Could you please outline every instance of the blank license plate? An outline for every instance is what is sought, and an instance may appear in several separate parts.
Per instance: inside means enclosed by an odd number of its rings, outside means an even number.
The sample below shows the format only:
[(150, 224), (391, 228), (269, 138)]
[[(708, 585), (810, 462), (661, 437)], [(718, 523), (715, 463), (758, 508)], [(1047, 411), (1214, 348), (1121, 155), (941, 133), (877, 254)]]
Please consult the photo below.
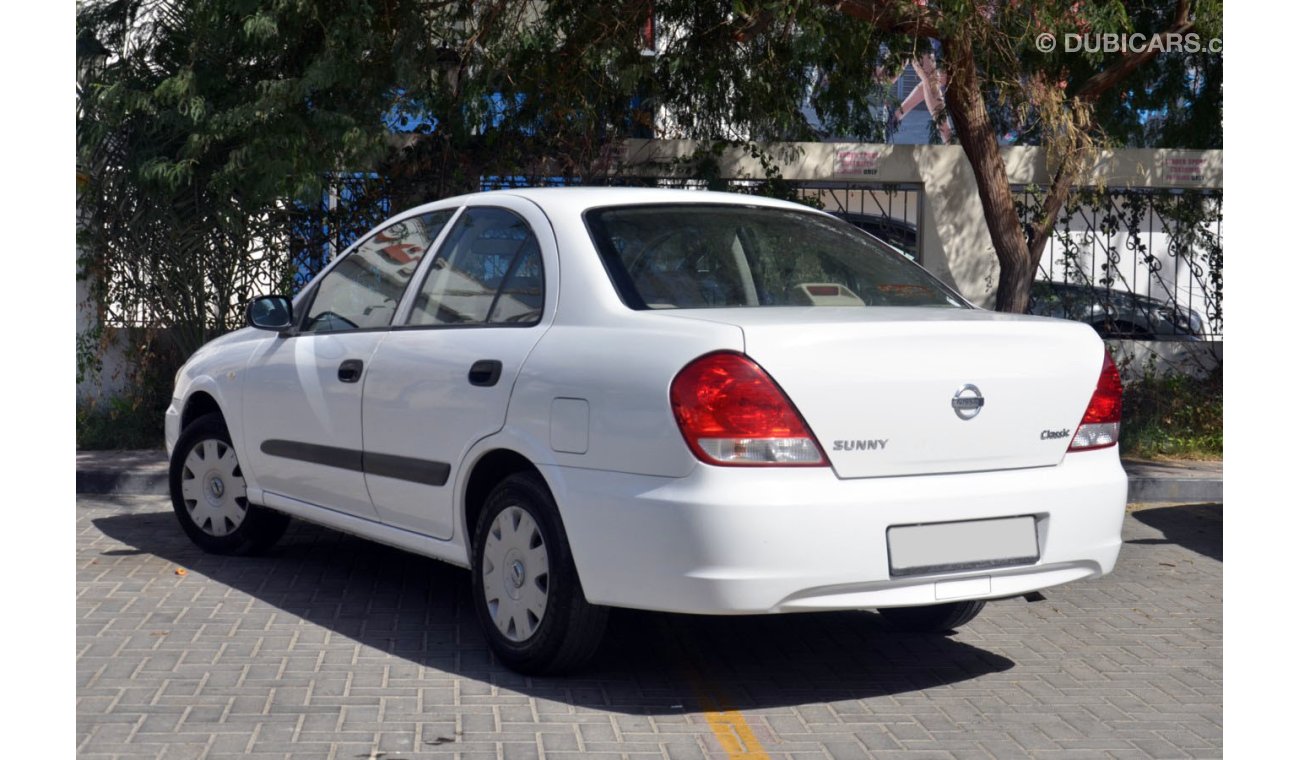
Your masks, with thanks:
[(896, 576), (1002, 567), (1035, 563), (1039, 557), (1036, 521), (1032, 516), (888, 527), (887, 536), (891, 574)]

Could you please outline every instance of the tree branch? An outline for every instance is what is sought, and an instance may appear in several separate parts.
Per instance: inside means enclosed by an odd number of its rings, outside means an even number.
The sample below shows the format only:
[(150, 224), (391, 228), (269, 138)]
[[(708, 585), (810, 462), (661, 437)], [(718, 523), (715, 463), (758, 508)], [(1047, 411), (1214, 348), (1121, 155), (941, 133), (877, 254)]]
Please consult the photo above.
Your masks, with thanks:
[(1117, 62), (1086, 80), (1074, 97), (1081, 101), (1091, 103), (1096, 101), (1103, 94), (1115, 86), (1135, 70), (1164, 50), (1150, 44), (1157, 38), (1169, 39), (1173, 35), (1183, 35), (1191, 31), (1193, 25), (1190, 19), (1190, 0), (1180, 0), (1174, 20), (1168, 29), (1152, 39), (1143, 50), (1127, 53)]
[[(1094, 125), (1094, 117), (1090, 107), (1104, 94), (1161, 51), (1149, 43), (1141, 52), (1129, 52), (1111, 66), (1089, 78), (1074, 96), (1075, 109), (1087, 109), (1079, 126), (1079, 130), (1091, 130)], [(1056, 217), (1069, 195), (1079, 169), (1075, 162), (1066, 160), (1058, 167), (1041, 208), (1039, 216), (1032, 224), (1033, 237), (1029, 244), (1029, 254), (1032, 263), (1036, 268), (1046, 245), (1047, 239), (1055, 225)], [(1175, 16), (1168, 29), (1156, 37), (1167, 39), (1173, 35), (1183, 35), (1192, 29), (1189, 0), (1180, 0)], [(1085, 137), (1075, 138), (1069, 149), (1075, 151), (1083, 150)]]
[(863, 21), (884, 32), (905, 34), (924, 39), (941, 37), (932, 17), (938, 12), (926, 6), (909, 6), (906, 13), (902, 13), (902, 6), (884, 1), (873, 2), (866, 0), (833, 0), (829, 4), (836, 10), (846, 15)]

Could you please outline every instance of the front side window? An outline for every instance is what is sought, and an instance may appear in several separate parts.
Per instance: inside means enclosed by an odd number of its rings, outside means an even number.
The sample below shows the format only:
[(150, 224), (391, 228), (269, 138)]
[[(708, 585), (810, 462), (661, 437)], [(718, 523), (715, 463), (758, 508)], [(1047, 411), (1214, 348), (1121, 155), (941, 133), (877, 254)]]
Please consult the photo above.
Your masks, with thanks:
[(319, 284), (303, 327), (304, 332), (328, 332), (388, 326), (404, 291), (426, 251), (452, 216), (455, 210), (440, 210), (408, 218), (387, 226), (361, 244), (326, 274)]
[(540, 321), (544, 298), (544, 281), (541, 255), (537, 239), (523, 219), (503, 208), (468, 208), (449, 235), (431, 264), (409, 319), (411, 325), (436, 325), (499, 324), (530, 325)]
[(606, 207), (589, 211), (585, 216), (593, 239), (624, 302), (637, 309), (793, 306), (918, 306), (964, 307), (961, 300), (921, 267), (837, 220), (812, 213), (773, 208), (703, 204)]

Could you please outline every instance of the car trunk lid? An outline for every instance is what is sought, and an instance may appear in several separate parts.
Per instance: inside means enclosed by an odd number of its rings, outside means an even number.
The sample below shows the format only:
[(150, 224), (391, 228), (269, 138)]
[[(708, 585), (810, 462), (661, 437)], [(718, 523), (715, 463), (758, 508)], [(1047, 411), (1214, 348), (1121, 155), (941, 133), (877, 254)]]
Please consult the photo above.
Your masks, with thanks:
[(733, 324), (743, 329), (746, 353), (763, 367), (794, 403), (818, 440), (838, 476), (845, 478), (916, 475), (1050, 466), (1060, 463), (1096, 386), (1104, 348), (1095, 333), (1084, 324), (967, 309), (900, 307), (888, 308), (784, 307), (673, 311), (672, 316)]

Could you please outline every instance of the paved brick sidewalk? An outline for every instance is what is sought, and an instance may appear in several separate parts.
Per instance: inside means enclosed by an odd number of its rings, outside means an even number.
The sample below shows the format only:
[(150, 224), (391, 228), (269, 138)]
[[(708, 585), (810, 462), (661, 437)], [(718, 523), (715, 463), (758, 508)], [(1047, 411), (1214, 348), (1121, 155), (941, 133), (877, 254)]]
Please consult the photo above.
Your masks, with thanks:
[(893, 634), (870, 612), (752, 618), (699, 618), (626, 612), (615, 614), (609, 639), (591, 670), (574, 679), (525, 679), (494, 664), (472, 617), (465, 571), (299, 523), (270, 558), (236, 559), (203, 556), (185, 539), (161, 496), (82, 497), (78, 503), (78, 754), (84, 758), (135, 757), (384, 758), (641, 758), (659, 760), (733, 756), (785, 758), (1214, 758), (1222, 756), (1222, 622), (1221, 507), (1160, 507), (1130, 514), (1119, 568), (1111, 577), (1047, 591), (1043, 602), (999, 601), (951, 639)]

